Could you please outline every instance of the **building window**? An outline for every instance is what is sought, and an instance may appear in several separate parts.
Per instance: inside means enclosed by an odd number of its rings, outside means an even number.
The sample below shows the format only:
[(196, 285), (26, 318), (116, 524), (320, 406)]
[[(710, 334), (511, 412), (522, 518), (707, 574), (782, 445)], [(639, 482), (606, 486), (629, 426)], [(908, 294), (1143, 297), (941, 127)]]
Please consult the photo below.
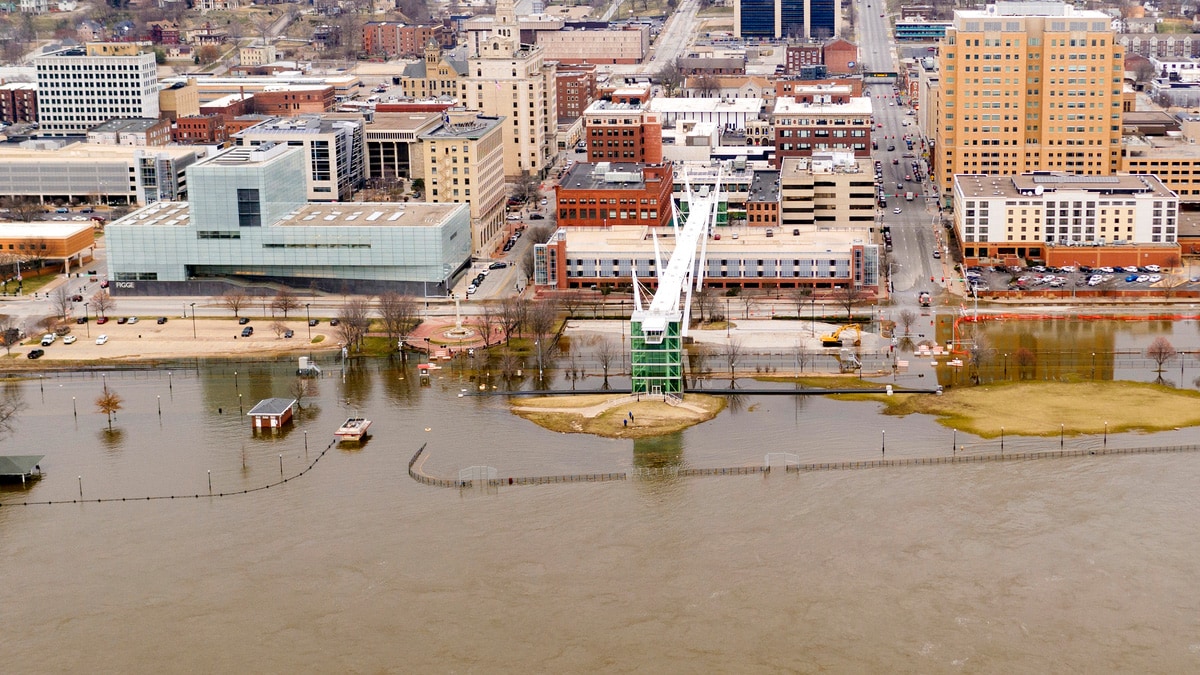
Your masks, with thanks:
[(239, 227), (261, 227), (261, 208), (259, 200), (259, 190), (239, 188), (237, 191), (237, 204), (239, 223)]

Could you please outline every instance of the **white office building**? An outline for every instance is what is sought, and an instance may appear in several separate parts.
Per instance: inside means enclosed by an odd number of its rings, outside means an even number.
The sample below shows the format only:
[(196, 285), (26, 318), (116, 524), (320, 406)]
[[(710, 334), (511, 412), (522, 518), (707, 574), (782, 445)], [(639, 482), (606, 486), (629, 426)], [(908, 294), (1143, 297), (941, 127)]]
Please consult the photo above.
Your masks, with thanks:
[(38, 112), (40, 129), (44, 135), (55, 136), (82, 135), (95, 126), (115, 118), (159, 118), (159, 86), (154, 52), (138, 53), (136, 45), (99, 43), (52, 53), (34, 59), (38, 85)]

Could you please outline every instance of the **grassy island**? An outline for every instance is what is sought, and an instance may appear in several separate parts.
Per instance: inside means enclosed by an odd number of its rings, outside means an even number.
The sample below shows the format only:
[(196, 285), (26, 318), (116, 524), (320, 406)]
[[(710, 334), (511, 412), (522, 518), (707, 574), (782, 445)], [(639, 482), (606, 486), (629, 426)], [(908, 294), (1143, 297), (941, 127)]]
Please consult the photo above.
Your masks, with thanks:
[(1060, 434), (1060, 424), (1070, 435), (1101, 434), (1107, 429), (1110, 433), (1133, 431), (1153, 432), (1200, 425), (1200, 393), (1147, 383), (1118, 381), (1073, 383), (1045, 382), (1019, 382), (950, 389), (941, 396), (925, 395), (844, 395), (842, 398), (879, 400), (885, 404), (887, 414), (902, 415), (921, 413), (937, 416), (941, 424), (987, 438), (999, 437), (1002, 426), (1006, 435), (1051, 436)]
[(514, 413), (547, 429), (564, 433), (583, 433), (612, 438), (644, 438), (672, 433), (714, 418), (725, 406), (725, 398), (698, 394), (687, 394), (680, 405), (673, 405), (645, 396), (641, 399), (627, 394), (595, 394), (590, 395), (555, 396), (515, 399), (511, 408)]

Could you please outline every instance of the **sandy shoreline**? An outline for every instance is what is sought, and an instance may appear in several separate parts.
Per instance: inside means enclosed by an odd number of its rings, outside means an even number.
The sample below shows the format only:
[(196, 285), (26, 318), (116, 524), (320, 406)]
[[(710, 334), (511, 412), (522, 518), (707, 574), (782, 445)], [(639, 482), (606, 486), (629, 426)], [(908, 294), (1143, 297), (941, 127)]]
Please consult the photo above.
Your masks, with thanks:
[[(0, 353), (7, 369), (70, 365), (74, 363), (94, 365), (150, 362), (192, 358), (233, 358), (251, 356), (273, 356), (292, 353), (299, 355), (339, 349), (340, 337), (336, 329), (325, 322), (311, 328), (313, 339), (323, 335), (323, 340), (314, 344), (309, 339), (309, 326), (304, 318), (281, 321), (296, 333), (294, 338), (277, 337), (272, 327), (274, 319), (253, 319), (249, 325), (254, 327), (255, 333), (249, 338), (240, 337), (243, 327), (231, 318), (197, 318), (194, 323), (192, 319), (170, 318), (166, 324), (157, 324), (154, 317), (140, 317), (136, 324), (117, 324), (114, 318), (101, 326), (93, 321), (90, 326), (71, 324), (71, 334), (78, 338), (74, 344), (64, 344), (61, 336), (52, 346), (42, 347), (34, 340), (40, 340), (40, 335), (31, 337), (28, 343), (13, 348), (10, 356)], [(40, 359), (28, 359), (27, 354), (38, 347), (46, 352)], [(105, 345), (96, 345), (96, 339), (101, 333), (109, 337)]]

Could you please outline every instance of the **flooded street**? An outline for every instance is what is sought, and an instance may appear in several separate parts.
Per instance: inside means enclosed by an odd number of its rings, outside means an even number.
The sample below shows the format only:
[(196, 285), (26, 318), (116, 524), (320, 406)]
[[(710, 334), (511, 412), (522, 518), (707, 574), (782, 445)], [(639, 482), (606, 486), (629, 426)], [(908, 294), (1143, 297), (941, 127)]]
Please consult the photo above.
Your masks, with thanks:
[[(551, 433), (509, 414), (501, 397), (458, 397), (477, 384), (449, 369), (424, 388), (410, 372), (377, 360), (341, 378), (327, 376), (286, 435), (254, 436), (244, 413), (262, 398), (287, 395), (294, 364), (212, 366), (201, 371), (110, 373), (104, 380), (126, 400), (110, 435), (94, 404), (103, 379), (86, 373), (17, 384), (27, 406), (3, 452), (44, 454), (45, 477), (29, 489), (7, 486), (0, 494), (0, 546), (5, 626), (0, 642), (10, 672), (435, 672), (726, 671), (932, 672), (1191, 671), (1200, 667), (1200, 597), (1194, 592), (1200, 549), (1193, 530), (1200, 455), (1188, 453), (758, 476), (634, 479), (619, 482), (460, 490), (421, 486), (406, 475), (408, 459), (427, 441), (426, 472), (451, 479), (469, 465), (493, 466), (500, 476), (626, 470), (636, 467), (761, 465), (765, 452), (792, 452), (803, 462), (880, 458), (880, 432), (886, 430), (888, 458), (949, 455), (952, 433), (926, 417), (886, 418), (873, 403), (767, 396), (740, 396), (716, 419), (671, 437), (636, 442)], [(209, 470), (215, 494), (264, 486), (300, 472), (326, 447), (339, 423), (356, 413), (373, 420), (371, 440), (360, 450), (331, 449), (308, 474), (275, 487), (235, 496), (207, 497)], [(1111, 434), (1109, 447), (1196, 443), (1192, 429), (1151, 435)], [(181, 495), (175, 499), (21, 506), (20, 501), (78, 500), (81, 486), (85, 499)], [(1058, 449), (1056, 439), (1009, 439), (1015, 449)], [(1067, 439), (1067, 447), (1098, 447), (1099, 438)], [(957, 443), (986, 450), (990, 444), (959, 433)]]

